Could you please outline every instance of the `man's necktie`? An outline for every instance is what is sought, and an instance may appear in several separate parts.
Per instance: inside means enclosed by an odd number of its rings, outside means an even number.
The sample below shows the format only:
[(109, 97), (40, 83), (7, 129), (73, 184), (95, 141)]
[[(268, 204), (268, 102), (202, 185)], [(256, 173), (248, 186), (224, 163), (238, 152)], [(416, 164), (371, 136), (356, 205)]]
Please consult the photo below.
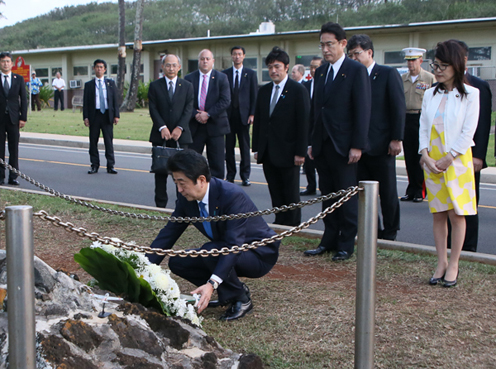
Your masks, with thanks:
[(330, 88), (332, 84), (334, 77), (334, 73), (332, 65), (330, 68), (329, 74), (328, 72), (326, 83), (325, 86), (325, 95), (329, 94), (330, 92)]
[(6, 96), (8, 96), (9, 90), (10, 89), (8, 81), (8, 76), (6, 75), (5, 74), (4, 79), (3, 88)]
[(236, 109), (239, 108), (239, 72), (240, 71), (236, 70), (235, 80), (233, 92), (233, 96), (232, 107)]
[(102, 82), (99, 78), (99, 95), (100, 107), (100, 111), (103, 115), (104, 114), (106, 109), (105, 108), (105, 100), (103, 92), (103, 89)]
[[(205, 203), (201, 202), (199, 202), (200, 212), (200, 216), (205, 218), (206, 217), (210, 216), (209, 215), (206, 210)], [(203, 225), (205, 230), (207, 234), (210, 238), (213, 238), (213, 236), (210, 222), (205, 222), (204, 220)]]
[(279, 85), (276, 85), (274, 89), (274, 91), (270, 105), (269, 116), (271, 116), (276, 105), (278, 100), (277, 98), (278, 96), (278, 91), (280, 87)]
[(171, 81), (170, 80), (169, 85), (168, 94), (171, 101), (172, 101), (174, 93), (173, 86), (173, 82)]
[(199, 105), (199, 109), (200, 111), (204, 111), (205, 109), (205, 104), (207, 93), (206, 80), (207, 82), (207, 75), (203, 75), (203, 79), (201, 89), (200, 100)]

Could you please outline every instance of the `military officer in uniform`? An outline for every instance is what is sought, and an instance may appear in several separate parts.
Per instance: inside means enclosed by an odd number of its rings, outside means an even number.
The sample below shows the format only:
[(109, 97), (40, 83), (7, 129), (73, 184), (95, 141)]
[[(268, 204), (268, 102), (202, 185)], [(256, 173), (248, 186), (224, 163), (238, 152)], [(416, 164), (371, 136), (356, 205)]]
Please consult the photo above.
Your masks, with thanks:
[(406, 104), (406, 111), (405, 128), (403, 145), (406, 168), (408, 176), (408, 185), (405, 195), (401, 197), (401, 201), (405, 201), (422, 202), (424, 198), (424, 192), (423, 188), (424, 174), (420, 164), (420, 155), (418, 154), (419, 144), (419, 122), (423, 97), (426, 90), (430, 88), (435, 81), (434, 75), (421, 68), (423, 60), (422, 56), (427, 50), (420, 48), (403, 48), (409, 72), (402, 75)]

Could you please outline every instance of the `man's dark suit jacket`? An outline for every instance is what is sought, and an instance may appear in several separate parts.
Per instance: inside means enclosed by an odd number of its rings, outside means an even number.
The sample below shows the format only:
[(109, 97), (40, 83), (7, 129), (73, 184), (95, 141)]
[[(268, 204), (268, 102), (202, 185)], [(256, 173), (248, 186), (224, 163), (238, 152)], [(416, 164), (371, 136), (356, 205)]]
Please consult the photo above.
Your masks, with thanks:
[[(83, 120), (88, 119), (90, 123), (94, 121), (96, 110), (96, 104), (95, 87), (96, 89), (95, 77), (89, 81), (85, 83), (84, 91), (83, 106)], [(107, 93), (107, 100), (109, 116), (109, 124), (113, 124), (114, 118), (120, 118), (117, 94), (117, 89), (114, 81), (105, 77), (104, 80), (106, 85)]]
[[(193, 224), (201, 233), (212, 241), (203, 246), (209, 249), (215, 248), (230, 247), (271, 237), (275, 234), (261, 217), (253, 217), (249, 218), (215, 222), (211, 222), (213, 238), (209, 238), (205, 231), (202, 223), (197, 222)], [(209, 212), (210, 216), (243, 213), (257, 210), (256, 206), (244, 191), (237, 185), (212, 177), (210, 182), (209, 197)], [(170, 249), (188, 226), (188, 223), (169, 222), (160, 232), (151, 245), (152, 248)], [(179, 193), (175, 210), (171, 216), (178, 217), (200, 217), (198, 202), (187, 200)], [(213, 273), (223, 280), (227, 280), (227, 275), (232, 269), (239, 254), (232, 254), (219, 256), (219, 260)], [(274, 265), (278, 258), (279, 241), (247, 252), (253, 252), (261, 256), (265, 263)], [(160, 263), (164, 257), (156, 255), (147, 255), (152, 263)]]
[(182, 127), (183, 130), (179, 140), (180, 145), (192, 143), (192, 138), (189, 126), (189, 123), (193, 109), (194, 97), (193, 85), (189, 82), (183, 79), (177, 78), (176, 85), (172, 101), (169, 99), (168, 88), (165, 78), (161, 78), (150, 83), (148, 94), (149, 102), (149, 110), (153, 125), (150, 135), (149, 141), (155, 145), (163, 145), (164, 141), (159, 130), (160, 127), (165, 126), (172, 132), (177, 126)]
[(255, 112), (252, 143), (252, 152), (258, 152), (258, 163), (263, 163), (268, 155), (272, 164), (278, 167), (294, 167), (294, 156), (305, 157), (308, 145), (308, 130), (310, 107), (310, 99), (307, 90), (299, 83), (288, 78), (283, 90), (271, 116), (269, 116), (271, 95), (274, 83), (269, 83), (259, 89)]
[(27, 121), (27, 94), (23, 77), (17, 74), (11, 73), (11, 84), (8, 96), (5, 96), (5, 93), (3, 89), (3, 79), (1, 82), (2, 90), (0, 93), (0, 114), (4, 114), (8, 106), (10, 121), (13, 125), (19, 124), (19, 121)]
[(466, 73), (466, 77), (469, 84), (479, 90), (480, 108), (479, 119), (476, 131), (473, 139), (476, 145), (472, 147), (472, 153), (473, 157), (483, 160), (483, 168), (487, 168), (486, 157), (491, 125), (492, 99), (492, 94), (489, 83), (479, 78)]
[(312, 115), (314, 127), (311, 139), (313, 157), (320, 155), (324, 138), (329, 137), (337, 153), (344, 157), (348, 157), (351, 148), (364, 150), (367, 145), (371, 106), (370, 85), (367, 70), (364, 66), (346, 56), (332, 84), (329, 95), (324, 93), (326, 76), (330, 65), (326, 63), (317, 69), (314, 76), (315, 82)]
[[(254, 115), (258, 84), (256, 72), (248, 68), (243, 67), (239, 88), (239, 109), (242, 125), (248, 125), (248, 116)], [(231, 90), (231, 95), (234, 88), (234, 66), (223, 71), (227, 76)], [(231, 118), (231, 107), (230, 105), (227, 111), (229, 118)]]
[[(205, 110), (210, 116), (206, 124), (207, 130), (209, 136), (220, 136), (230, 133), (230, 128), (228, 119), (227, 110), (231, 101), (231, 96), (229, 84), (227, 77), (224, 73), (214, 70), (212, 70), (210, 77), (205, 105)], [(185, 76), (186, 80), (193, 84), (194, 90), (194, 104), (190, 122), (190, 129), (193, 137), (200, 123), (196, 121), (195, 117), (199, 108), (198, 94), (201, 87), (200, 82), (200, 73), (198, 70)]]
[(366, 153), (373, 156), (384, 155), (388, 154), (389, 145), (392, 140), (403, 140), (405, 122), (406, 106), (402, 80), (400, 74), (393, 68), (386, 66), (375, 64), (370, 75), (370, 79), (372, 95), (371, 117), (368, 137), (369, 143)]

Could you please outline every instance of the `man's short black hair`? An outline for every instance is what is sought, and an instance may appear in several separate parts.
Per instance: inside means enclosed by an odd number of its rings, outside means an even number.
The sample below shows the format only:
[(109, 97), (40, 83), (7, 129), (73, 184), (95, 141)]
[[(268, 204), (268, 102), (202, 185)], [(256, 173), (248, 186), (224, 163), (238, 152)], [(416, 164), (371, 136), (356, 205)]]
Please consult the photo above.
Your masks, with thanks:
[(8, 57), (9, 58), (10, 58), (12, 62), (13, 60), (11, 53), (7, 52), (1, 52), (0, 55), (0, 60)]
[(104, 60), (100, 59), (96, 59), (94, 62), (93, 67), (96, 67), (97, 64), (103, 64), (106, 70), (107, 68), (107, 64)]
[(321, 26), (320, 36), (324, 33), (329, 33), (334, 34), (337, 40), (340, 41), (344, 39), (346, 39), (346, 34), (345, 30), (337, 23), (329, 22)]
[(246, 53), (244, 47), (240, 46), (235, 46), (231, 48), (231, 50), (230, 54), (233, 54), (231, 53), (235, 50), (242, 50), (244, 56)]
[(275, 46), (267, 56), (265, 62), (267, 66), (272, 63), (276, 61), (282, 62), (285, 66), (289, 66), (290, 60), (289, 55), (283, 50), (277, 46)]
[(167, 165), (169, 173), (179, 172), (183, 172), (186, 177), (190, 179), (196, 184), (198, 179), (200, 175), (204, 175), (207, 181), (210, 182), (211, 178), (211, 174), (206, 158), (197, 152), (190, 149), (186, 149), (180, 151), (169, 159)]
[(459, 40), (453, 40), (455, 41), (459, 43), (459, 44), (463, 49), (465, 53), (465, 55), (468, 59), (469, 53), (469, 48), (467, 44), (463, 41)]
[(314, 56), (312, 59), (312, 61), (322, 61), (323, 58), (319, 56)]
[(368, 35), (364, 34), (356, 34), (358, 35), (353, 35), (348, 41), (347, 46), (347, 50), (350, 51), (358, 47), (361, 47), (364, 51), (368, 50), (372, 50), (372, 55), (374, 55), (374, 50), (373, 43), (371, 39)]

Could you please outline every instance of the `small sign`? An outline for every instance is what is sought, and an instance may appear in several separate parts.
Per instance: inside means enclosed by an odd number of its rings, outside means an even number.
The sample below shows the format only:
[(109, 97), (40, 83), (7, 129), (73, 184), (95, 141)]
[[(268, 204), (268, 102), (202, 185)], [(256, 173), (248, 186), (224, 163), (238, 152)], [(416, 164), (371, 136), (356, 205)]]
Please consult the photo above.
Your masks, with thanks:
[(12, 72), (21, 75), (24, 79), (25, 83), (30, 81), (30, 65), (26, 65), (24, 60), (20, 55), (16, 60), (13, 67), (12, 68)]

